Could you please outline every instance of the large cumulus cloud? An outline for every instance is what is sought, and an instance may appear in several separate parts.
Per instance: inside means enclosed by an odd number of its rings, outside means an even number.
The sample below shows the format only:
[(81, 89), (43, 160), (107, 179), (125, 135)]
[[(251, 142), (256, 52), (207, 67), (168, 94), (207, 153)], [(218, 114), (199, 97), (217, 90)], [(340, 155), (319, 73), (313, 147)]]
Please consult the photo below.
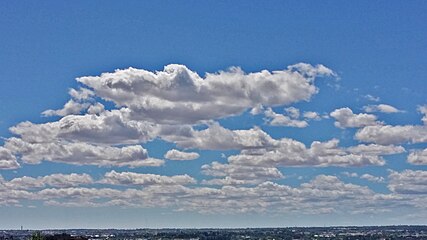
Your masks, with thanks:
[(301, 63), (290, 66), (286, 69), (271, 72), (266, 70), (253, 73), (246, 73), (239, 68), (232, 68), (227, 71), (221, 71), (217, 73), (207, 73), (204, 78), (182, 65), (172, 64), (165, 67), (163, 71), (152, 72), (141, 69), (130, 68), (109, 73), (104, 73), (99, 76), (81, 77), (77, 80), (93, 90), (97, 96), (113, 102), (118, 106), (130, 108), (133, 119), (141, 119), (164, 123), (195, 123), (199, 121), (216, 119), (239, 114), (245, 110), (259, 105), (272, 106), (289, 104), (300, 101), (307, 101), (318, 91), (314, 84), (314, 79), (319, 76), (330, 76), (334, 75), (333, 71), (322, 65), (313, 66)]

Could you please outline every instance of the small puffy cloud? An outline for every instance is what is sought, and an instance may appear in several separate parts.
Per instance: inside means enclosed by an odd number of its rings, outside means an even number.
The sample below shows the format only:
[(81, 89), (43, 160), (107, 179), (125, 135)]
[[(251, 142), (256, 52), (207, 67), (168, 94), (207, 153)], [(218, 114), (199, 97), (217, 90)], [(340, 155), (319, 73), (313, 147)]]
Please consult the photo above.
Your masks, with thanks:
[(410, 163), (416, 165), (427, 165), (427, 149), (423, 149), (425, 150), (417, 150), (413, 151), (408, 155), (407, 160)]
[(43, 112), (42, 113), (43, 116), (65, 116), (75, 114), (80, 114), (83, 110), (87, 109), (90, 105), (89, 103), (83, 103), (75, 102), (75, 101), (71, 99), (66, 103), (62, 109), (56, 110), (47, 110)]
[(362, 179), (363, 179), (373, 182), (381, 183), (384, 182), (384, 178), (382, 177), (372, 176), (374, 175), (368, 174), (364, 174), (359, 177)]
[(145, 186), (154, 185), (184, 185), (197, 183), (195, 179), (186, 174), (185, 175), (165, 176), (153, 174), (145, 174), (129, 172), (118, 172), (114, 171), (107, 172), (104, 177), (100, 182), (100, 183), (116, 185), (141, 185)]
[(145, 120), (165, 124), (193, 124), (201, 121), (217, 119), (240, 114), (246, 110), (260, 106), (274, 106), (285, 105), (301, 101), (307, 101), (318, 91), (314, 84), (315, 78), (319, 76), (335, 76), (334, 72), (322, 65), (313, 66), (308, 64), (302, 63), (290, 66), (286, 70), (271, 71), (265, 70), (253, 73), (245, 73), (239, 68), (232, 68), (227, 71), (221, 71), (217, 73), (209, 73), (203, 78), (183, 65), (172, 64), (165, 66), (163, 71), (152, 72), (141, 69), (132, 68), (121, 70), (117, 70), (113, 73), (104, 73), (99, 76), (80, 77), (76, 80), (92, 89), (97, 96), (109, 101), (113, 101), (118, 106), (129, 108), (132, 119), (137, 120)]
[(337, 74), (330, 69), (321, 64), (314, 67), (312, 65), (305, 63), (298, 63), (288, 67), (289, 70), (296, 70), (300, 73), (307, 77), (307, 78), (312, 79), (320, 75), (321, 76), (331, 76), (338, 77)]
[(426, 125), (427, 125), (427, 105), (422, 105), (424, 106), (418, 106), (417, 110), (422, 114), (424, 115), (422, 119), (423, 124)]
[(131, 167), (152, 166), (162, 166), (165, 161), (148, 157), (147, 150), (138, 145), (119, 147), (96, 145), (80, 142), (76, 142), (72, 143), (68, 142), (28, 143), (18, 138), (9, 138), (6, 142), (5, 147), (9, 149), (13, 153), (21, 155), (21, 160), (26, 163), (37, 164), (44, 160), (45, 161), (61, 162), (70, 164), (81, 165), (114, 166), (127, 166)]
[[(270, 108), (269, 108), (264, 112), (268, 124), (274, 126), (283, 126), (292, 127), (303, 128), (308, 126), (307, 122), (303, 120), (297, 120), (285, 115), (276, 113)], [(291, 112), (290, 111), (291, 116), (295, 117), (295, 116), (299, 117), (299, 112), (293, 111)], [(292, 110), (295, 110), (295, 108), (292, 108)]]
[(264, 107), (262, 105), (258, 105), (256, 106), (250, 110), (250, 114), (252, 115), (256, 115), (260, 114), (264, 112)]
[(78, 90), (71, 88), (69, 91), (69, 95), (74, 99), (78, 101), (81, 101), (85, 100), (90, 99), (95, 96), (94, 92), (86, 88), (79, 88)]
[(287, 114), (288, 115), (293, 119), (298, 119), (300, 116), (300, 110), (294, 107), (289, 107), (284, 109)]
[(227, 129), (221, 126), (216, 122), (209, 123), (208, 128), (198, 131), (195, 130), (189, 126), (175, 127), (177, 126), (162, 126), (159, 134), (164, 140), (176, 143), (178, 147), (183, 148), (192, 149), (190, 148), (199, 149), (222, 150), (254, 148), (267, 147), (276, 144), (276, 140), (272, 139), (268, 134), (257, 127), (247, 130), (233, 130)]
[(423, 126), (411, 125), (400, 125), (396, 126), (386, 125), (379, 125), (375, 126), (367, 126), (358, 130), (355, 135), (355, 139), (365, 142), (372, 142), (385, 145), (390, 144), (412, 143), (416, 143), (427, 142), (427, 127)]
[(403, 194), (427, 194), (427, 171), (417, 170), (405, 170), (401, 172), (392, 171), (388, 176), (389, 182), (388, 188), (393, 192)]
[(64, 105), (62, 109), (56, 110), (47, 110), (43, 112), (42, 113), (43, 116), (65, 116), (75, 114), (79, 114), (84, 110), (85, 110), (90, 106), (93, 104), (84, 101), (88, 100), (91, 100), (94, 95), (93, 91), (90, 90), (85, 88), (80, 88), (79, 90), (71, 89), (69, 90), (69, 94), (72, 98)]
[(342, 172), (341, 174), (348, 177), (358, 177), (359, 175), (357, 173), (353, 172), (352, 173), (345, 171), (346, 172)]
[(377, 118), (375, 115), (362, 113), (358, 114), (354, 114), (352, 110), (349, 108), (339, 108), (341, 109), (337, 109), (330, 113), (330, 116), (334, 118), (336, 120), (335, 125), (336, 127), (341, 128), (358, 128), (366, 126), (378, 125), (381, 123), (377, 122)]
[(395, 113), (402, 112), (402, 111), (390, 105), (384, 104), (381, 104), (377, 105), (368, 105), (363, 108), (365, 112), (371, 113), (374, 112), (391, 113)]
[(194, 152), (184, 152), (174, 149), (170, 149), (164, 156), (165, 158), (171, 160), (194, 160), (200, 157), (200, 156), (198, 153)]
[(364, 97), (364, 98), (370, 101), (377, 102), (381, 101), (380, 100), (380, 98), (378, 97), (373, 96), (373, 95), (368, 94), (362, 97)]
[(0, 146), (0, 169), (15, 169), (20, 168), (20, 164), (18, 163), (16, 158), (9, 149), (5, 148)]
[(320, 120), (322, 117), (316, 112), (310, 111), (306, 111), (308, 112), (304, 112), (303, 115), (304, 118), (314, 120)]

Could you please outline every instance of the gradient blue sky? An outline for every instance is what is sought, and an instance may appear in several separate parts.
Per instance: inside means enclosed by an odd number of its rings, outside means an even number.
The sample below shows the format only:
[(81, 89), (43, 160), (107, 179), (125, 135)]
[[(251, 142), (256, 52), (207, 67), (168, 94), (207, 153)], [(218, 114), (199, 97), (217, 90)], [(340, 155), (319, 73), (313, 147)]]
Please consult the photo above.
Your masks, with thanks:
[[(123, 228), (146, 227), (245, 227), (311, 225), (427, 224), (427, 138), (427, 83), (427, 3), (423, 1), (252, 1), (145, 1), (1, 1), (0, 6), (0, 158), (0, 224), (0, 228), (33, 228), (112, 227)], [(253, 93), (266, 98), (298, 93), (300, 84), (306, 83), (319, 90), (302, 97), (297, 94), (288, 101), (259, 101), (253, 97), (239, 98), (240, 92), (230, 86), (218, 91), (212, 83), (203, 97), (211, 97), (211, 102), (199, 102), (202, 96), (194, 97), (187, 84), (195, 79), (185, 73), (174, 89), (163, 94), (159, 86), (150, 93), (133, 88), (119, 97), (107, 99), (114, 91), (97, 85), (108, 78), (87, 78), (86, 82), (79, 83), (76, 78), (101, 74), (131, 67), (153, 72), (163, 70), (168, 64), (174, 64), (169, 71), (197, 73), (202, 80), (207, 73), (217, 73), (215, 81), (254, 81), (250, 76), (228, 69), (235, 66), (248, 73), (281, 71), (284, 82), (295, 81), (288, 93), (263, 91), (258, 84), (251, 87)], [(158, 124), (156, 128), (192, 129), (193, 134), (187, 141), (205, 141), (203, 146), (184, 146), (179, 137), (156, 133), (147, 140), (106, 142), (111, 132), (100, 138), (85, 130), (69, 136), (43, 137), (50, 125), (38, 132), (40, 124), (61, 122), (61, 118), (92, 115), (100, 118), (121, 108), (134, 112), (142, 109), (143, 114), (122, 117), (124, 122), (139, 122), (143, 124)], [(38, 153), (37, 149), (51, 147), (57, 143), (61, 150), (71, 145), (118, 149), (141, 145), (160, 166), (119, 166), (115, 163), (103, 164), (99, 155), (76, 153), (68, 149), (71, 155), (66, 158), (53, 150)], [(175, 106), (161, 114), (154, 111), (161, 108), (160, 103), (138, 108), (134, 104), (142, 104), (144, 98), (169, 96), (172, 91), (184, 95), (178, 100), (210, 109), (216, 114), (184, 112), (184, 119), (174, 119), (180, 112)], [(72, 98), (67, 92), (71, 89), (85, 88), (94, 92), (87, 98), (74, 100), (81, 111), (52, 111), (44, 116), (43, 111), (60, 109)], [(218, 129), (218, 125), (236, 138), (257, 141), (254, 133), (267, 135), (272, 146), (233, 145)], [(332, 139), (340, 140), (326, 156), (309, 148), (313, 141), (327, 142)], [(196, 160), (180, 161), (168, 159), (165, 155), (171, 149), (199, 155)], [(293, 140), (305, 145), (307, 152), (277, 147), (278, 142)], [(105, 105), (105, 112), (87, 113), (86, 108), (97, 103)], [(211, 185), (204, 180), (225, 178), (236, 180), (232, 183)], [(18, 133), (8, 129), (26, 121), (31, 125)], [(117, 191), (127, 194), (131, 190), (139, 193), (117, 201)], [(117, 74), (117, 81), (145, 81), (143, 77), (133, 79)], [(223, 137), (222, 147), (209, 146), (213, 138)], [(214, 162), (219, 162), (223, 168), (214, 174), (205, 171), (214, 168)], [(317, 112), (317, 119), (303, 116), (308, 111)], [(253, 155), (244, 152), (262, 149), (266, 153)], [(237, 162), (229, 161), (232, 156), (249, 157)], [(137, 150), (138, 160), (143, 161), (148, 157)], [(28, 150), (21, 144), (34, 144), (35, 149)], [(207, 129), (212, 129), (207, 136), (196, 135)], [(173, 175), (188, 179), (182, 184)], [(215, 105), (219, 95), (223, 95), (220, 105)], [(28, 139), (42, 136), (40, 142)], [(146, 178), (161, 179), (150, 183)], [(291, 115), (297, 108), (301, 115)], [(275, 163), (269, 154), (279, 158)], [(289, 153), (276, 153), (277, 148)], [(237, 110), (227, 106), (239, 105)], [(258, 175), (257, 170), (269, 172)], [(293, 163), (298, 158), (304, 163)], [(103, 149), (107, 157), (112, 155)], [(258, 107), (256, 115), (252, 109)]]

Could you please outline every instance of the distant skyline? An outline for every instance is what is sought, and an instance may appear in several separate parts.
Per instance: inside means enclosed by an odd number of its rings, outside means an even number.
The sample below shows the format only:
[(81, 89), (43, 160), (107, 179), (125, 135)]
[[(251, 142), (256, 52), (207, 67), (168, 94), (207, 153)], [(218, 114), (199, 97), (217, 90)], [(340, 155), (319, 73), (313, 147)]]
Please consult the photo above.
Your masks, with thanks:
[(326, 1), (181, 1), (124, 2), (104, 1), (5, 1), (0, 3), (0, 138), (0, 229), (90, 228), (253, 227), (427, 224), (427, 25), (427, 3), (423, 1), (362, 1), (352, 2)]

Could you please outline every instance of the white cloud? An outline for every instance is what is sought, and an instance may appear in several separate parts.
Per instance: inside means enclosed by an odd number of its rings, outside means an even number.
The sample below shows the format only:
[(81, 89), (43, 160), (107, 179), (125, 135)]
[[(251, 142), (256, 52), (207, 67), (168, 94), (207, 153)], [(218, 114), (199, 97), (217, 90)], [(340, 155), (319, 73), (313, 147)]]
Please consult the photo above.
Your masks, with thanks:
[(170, 149), (164, 156), (165, 158), (171, 160), (194, 160), (200, 157), (200, 156), (198, 153), (194, 152), (184, 152), (174, 149)]
[(381, 104), (377, 105), (368, 105), (363, 107), (364, 111), (370, 113), (374, 112), (391, 113), (395, 113), (402, 112), (402, 111), (392, 106), (385, 104)]
[[(85, 206), (166, 207), (178, 211), (194, 211), (204, 213), (217, 213), (256, 212), (310, 214), (338, 212), (351, 214), (363, 211), (370, 212), (393, 210), (394, 204), (423, 208), (423, 198), (417, 196), (427, 194), (426, 171), (408, 170), (390, 173), (388, 186), (392, 193), (385, 194), (376, 193), (366, 186), (346, 183), (335, 176), (320, 175), (298, 186), (291, 186), (270, 182), (285, 178), (279, 167), (327, 167), (332, 166), (347, 167), (385, 164), (384, 155), (396, 154), (405, 152), (404, 147), (392, 145), (403, 142), (427, 142), (427, 106), (419, 106), (418, 111), (422, 113), (424, 126), (384, 126), (375, 115), (363, 113), (356, 114), (349, 108), (337, 109), (330, 114), (336, 121), (335, 125), (341, 128), (354, 127), (361, 128), (356, 135), (357, 140), (376, 143), (342, 147), (337, 139), (322, 142), (315, 141), (309, 146), (297, 140), (285, 138), (275, 139), (258, 127), (233, 131), (222, 126), (214, 120), (240, 114), (251, 109), (250, 114), (264, 113), (270, 125), (305, 127), (310, 120), (318, 120), (325, 117), (314, 111), (302, 112), (294, 107), (284, 108), (284, 114), (275, 113), (271, 107), (283, 107), (299, 101), (308, 101), (319, 91), (313, 83), (317, 76), (335, 76), (332, 71), (321, 65), (296, 64), (282, 71), (245, 73), (237, 67), (203, 77), (181, 65), (167, 65), (163, 71), (153, 72), (131, 68), (110, 73), (105, 73), (98, 77), (82, 77), (77, 80), (88, 88), (70, 89), (71, 100), (61, 109), (44, 111), (45, 115), (55, 115), (64, 116), (57, 121), (39, 124), (23, 122), (10, 129), (16, 136), (5, 140), (5, 146), (0, 148), (0, 169), (12, 169), (20, 167), (18, 161), (29, 164), (51, 161), (70, 164), (121, 167), (161, 166), (164, 160), (151, 158), (141, 144), (157, 139), (167, 141), (183, 151), (172, 149), (163, 156), (172, 160), (190, 160), (198, 158), (199, 154), (188, 149), (225, 150), (236, 150), (240, 152), (227, 152), (227, 163), (211, 162), (200, 167), (205, 178), (199, 185), (196, 179), (186, 174), (170, 176), (147, 173), (109, 171), (101, 179), (93, 180), (89, 174), (54, 174), (37, 177), (22, 176), (6, 181), (0, 176), (0, 205), (15, 205), (24, 204), (28, 201), (38, 201), (47, 205), (80, 207)], [(408, 162), (415, 164), (427, 164), (426, 149), (409, 152)], [(366, 105), (365, 111), (395, 112), (400, 111), (388, 104)], [(383, 177), (364, 174), (359, 178), (375, 182), (385, 182)], [(101, 102), (95, 102), (100, 98), (113, 103), (117, 109), (107, 110)], [(348, 177), (360, 177), (355, 173), (343, 172)], [(113, 188), (99, 188), (103, 183)], [(369, 96), (376, 101), (380, 99)]]
[(39, 201), (43, 204), (66, 207), (95, 207), (118, 206), (130, 208), (137, 207), (165, 207), (178, 211), (193, 211), (203, 213), (221, 213), (225, 214), (246, 213), (270, 213), (305, 214), (315, 215), (321, 213), (325, 214), (334, 213), (348, 214), (361, 213), (376, 213), (380, 211), (386, 211), (402, 205), (417, 207), (419, 202), (401, 196), (397, 193), (387, 194), (378, 194), (367, 187), (354, 184), (345, 183), (335, 176), (321, 175), (316, 176), (310, 181), (295, 187), (269, 182), (263, 182), (253, 186), (242, 186), (238, 180), (227, 178), (223, 180), (208, 181), (204, 183), (216, 185), (222, 183), (220, 188), (215, 188), (195, 186), (184, 186), (179, 184), (192, 184), (193, 178), (184, 175), (172, 176), (164, 176), (126, 172), (120, 173), (113, 171), (105, 174), (103, 181), (111, 181), (111, 185), (122, 185), (126, 187), (120, 189), (85, 187), (66, 187), (41, 189), (33, 192), (2, 187), (5, 182), (0, 176), (0, 205), (21, 204), (21, 201)]
[(2, 176), (0, 174), (0, 206), (22, 206), (21, 201), (22, 200), (32, 200), (36, 199), (35, 194), (24, 190), (14, 189), (7, 185), (9, 183), (8, 182), (4, 180)]
[[(99, 77), (83, 77), (78, 80), (90, 88), (70, 89), (69, 93), (72, 99), (61, 110), (47, 110), (43, 114), (65, 116), (56, 121), (39, 124), (23, 122), (9, 129), (17, 136), (6, 140), (6, 145), (26, 163), (36, 164), (44, 160), (77, 164), (86, 164), (104, 166), (157, 166), (163, 164), (161, 160), (148, 158), (143, 151), (136, 150), (138, 144), (150, 141), (158, 137), (174, 143), (179, 147), (217, 150), (240, 149), (266, 147), (275, 142), (269, 135), (257, 128), (246, 130), (229, 130), (211, 122), (205, 130), (194, 130), (191, 125), (173, 125), (159, 124), (164, 118), (166, 123), (192, 123), (239, 114), (248, 108), (265, 105), (270, 106), (281, 105), (309, 99), (317, 91), (313, 80), (318, 76), (335, 76), (332, 71), (321, 65), (298, 64), (281, 71), (264, 71), (246, 74), (236, 67), (226, 72), (208, 74), (203, 78), (181, 65), (167, 65), (164, 71), (154, 73), (143, 70), (129, 69), (103, 74)], [(120, 109), (106, 110), (102, 104), (94, 100), (98, 97), (115, 102)], [(119, 157), (117, 153), (124, 150), (132, 152), (131, 156)], [(11, 168), (10, 164), (15, 162), (2, 160), (2, 168)], [(297, 109), (287, 108), (291, 116), (300, 115)], [(89, 114), (75, 115), (81, 113), (85, 108)], [(171, 106), (173, 111), (163, 112)], [(136, 146), (116, 147), (131, 144)], [(192, 152), (190, 158), (196, 157)], [(162, 115), (167, 114), (167, 119)]]
[(250, 114), (255, 115), (256, 115), (260, 114), (264, 112), (264, 108), (263, 106), (259, 104), (260, 105), (258, 105), (254, 107), (250, 110)]
[(317, 89), (314, 85), (314, 79), (319, 76), (334, 76), (333, 72), (322, 65), (314, 66), (300, 63), (289, 67), (284, 70), (270, 72), (266, 70), (259, 72), (246, 74), (239, 68), (232, 68), (227, 71), (222, 71), (213, 74), (208, 72), (204, 78), (182, 65), (171, 64), (165, 67), (163, 71), (153, 72), (131, 68), (123, 70), (117, 70), (113, 73), (105, 73), (95, 77), (81, 77), (76, 80), (92, 89), (100, 97), (106, 100), (113, 101), (116, 105), (130, 108), (132, 119), (147, 120), (159, 123), (176, 124), (195, 123), (204, 120), (217, 119), (242, 113), (247, 109), (256, 107), (260, 105), (269, 106), (285, 105), (300, 101), (308, 101), (312, 95), (317, 94)]
[(374, 176), (370, 174), (364, 174), (359, 177), (362, 179), (363, 179), (373, 182), (381, 183), (384, 182), (384, 178), (382, 177)]
[(95, 104), (90, 106), (87, 110), (88, 114), (100, 114), (105, 111), (105, 108), (103, 104), (99, 103), (95, 103)]
[(377, 123), (377, 118), (375, 115), (362, 113), (358, 114), (354, 114), (353, 111), (349, 108), (339, 108), (341, 109), (337, 109), (330, 113), (330, 116), (334, 118), (336, 120), (335, 125), (336, 127), (341, 128), (357, 128), (367, 126), (378, 125), (382, 123), (378, 122)]
[(194, 130), (192, 126), (188, 125), (159, 125), (143, 121), (128, 120), (128, 112), (125, 108), (120, 110), (105, 111), (97, 115), (71, 115), (63, 117), (59, 121), (40, 124), (36, 124), (29, 122), (23, 122), (15, 126), (10, 128), (11, 132), (18, 136), (24, 141), (30, 143), (43, 143), (63, 141), (76, 142), (84, 142), (96, 145), (102, 145), (134, 144), (143, 143), (159, 137), (166, 141), (176, 143), (178, 147), (188, 149), (186, 148), (218, 150), (240, 149), (266, 147), (275, 143), (276, 141), (258, 127), (246, 130), (230, 130), (221, 126), (216, 122), (208, 122), (205, 130)]
[(366, 142), (372, 142), (385, 145), (389, 144), (412, 143), (416, 143), (427, 142), (427, 127), (423, 126), (411, 125), (396, 126), (386, 125), (381, 126), (367, 126), (358, 130), (355, 135), (355, 139)]
[(74, 99), (78, 101), (82, 101), (84, 100), (91, 99), (95, 94), (94, 92), (86, 88), (79, 88), (78, 90), (71, 88), (69, 91), (69, 95)]
[[(35, 197), (44, 200), (51, 200), (52, 198), (65, 199), (71, 200), (73, 202), (78, 203), (78, 200), (85, 200), (89, 202), (94, 199), (109, 198), (115, 198), (119, 196), (122, 192), (118, 190), (106, 188), (94, 188), (72, 187), (66, 188), (48, 188), (41, 190), (37, 193)], [(83, 206), (85, 205), (76, 204), (75, 207)]]
[(40, 188), (48, 186), (57, 187), (73, 187), (81, 185), (93, 184), (93, 180), (91, 176), (87, 174), (80, 174), (72, 173), (70, 174), (53, 174), (41, 177), (37, 177), (37, 178), (25, 176), (23, 177), (15, 178), (5, 183), (6, 186), (15, 189), (25, 189)]
[(355, 135), (355, 139), (366, 142), (372, 142), (380, 144), (389, 144), (412, 143), (420, 143), (427, 142), (427, 127), (426, 123), (427, 115), (427, 107), (423, 106), (419, 106), (417, 110), (424, 115), (422, 119), (424, 125), (399, 125), (395, 126), (389, 125), (367, 126), (358, 130)]
[(183, 126), (179, 127), (175, 126), (162, 126), (159, 134), (164, 140), (176, 143), (178, 147), (192, 149), (226, 150), (235, 149), (257, 148), (270, 146), (276, 144), (276, 140), (272, 139), (269, 135), (257, 127), (247, 130), (230, 130), (220, 126), (217, 122), (209, 123), (207, 128), (203, 130), (197, 131), (189, 126)]
[(359, 175), (357, 173), (353, 172), (351, 173), (346, 171), (344, 172), (340, 173), (348, 177), (358, 177)]
[(349, 147), (346, 149), (351, 153), (357, 154), (374, 155), (388, 155), (401, 153), (405, 152), (405, 150), (402, 146), (386, 145), (370, 144), (368, 145), (360, 144), (355, 146)]
[(75, 114), (79, 114), (84, 110), (85, 110), (90, 106), (93, 104), (88, 102), (83, 102), (87, 100), (91, 100), (94, 95), (93, 91), (90, 90), (85, 88), (80, 88), (79, 90), (71, 89), (69, 90), (69, 94), (72, 98), (64, 105), (62, 109), (56, 110), (47, 110), (43, 112), (42, 113), (43, 116), (65, 116)]
[(427, 125), (427, 105), (422, 105), (424, 106), (418, 106), (417, 110), (422, 114), (425, 115), (422, 117), (422, 121), (424, 125)]
[(255, 179), (256, 180), (242, 180), (234, 179), (228, 176), (227, 176), (223, 178), (217, 178), (206, 180), (202, 180), (202, 182), (201, 183), (205, 185), (217, 185), (221, 186), (228, 185), (235, 185), (254, 184), (259, 183), (259, 180)]
[(321, 64), (314, 67), (312, 65), (305, 63), (298, 63), (287, 67), (290, 70), (295, 70), (309, 79), (313, 79), (318, 76), (332, 76), (337, 77), (336, 73), (335, 73), (330, 69)]
[[(294, 127), (303, 128), (308, 126), (308, 122), (301, 120), (291, 119), (291, 117), (282, 114), (278, 114), (274, 112), (271, 108), (268, 108), (264, 113), (266, 117), (267, 123), (273, 126), (281, 126)], [(295, 111), (291, 112), (290, 113), (292, 117), (298, 116), (299, 118), (299, 110), (297, 114)]]
[(80, 142), (76, 142), (72, 143), (68, 142), (28, 143), (18, 138), (9, 138), (6, 142), (5, 147), (12, 151), (15, 154), (21, 155), (21, 160), (26, 163), (37, 164), (44, 160), (46, 161), (61, 162), (70, 164), (83, 165), (112, 166), (127, 166), (131, 167), (152, 166), (161, 166), (165, 161), (148, 157), (147, 150), (138, 145), (118, 147), (96, 145)]
[(284, 109), (287, 114), (288, 115), (293, 119), (298, 119), (300, 116), (300, 110), (294, 107), (288, 107)]
[(15, 169), (20, 168), (20, 164), (18, 163), (16, 158), (9, 149), (3, 148), (5, 147), (0, 146), (0, 169)]
[(63, 117), (58, 121), (39, 124), (35, 124), (27, 121), (10, 128), (11, 133), (19, 136), (25, 141), (30, 143), (49, 142), (57, 141), (61, 139), (69, 141), (82, 141), (96, 144), (100, 143), (105, 144), (134, 144), (144, 142), (151, 140), (157, 136), (157, 125), (146, 122), (129, 120), (127, 116), (127, 109), (105, 111), (98, 115), (71, 115)]
[[(302, 197), (307, 200), (312, 190), (305, 191), (304, 196), (298, 196), (298, 189), (294, 189), (289, 187), (266, 182), (252, 188), (227, 186), (220, 189), (208, 188), (189, 188), (181, 186), (155, 185), (146, 187), (141, 190), (128, 189), (123, 191), (119, 191), (111, 189), (105, 189), (81, 188), (53, 189), (47, 189), (40, 192), (40, 197), (48, 200), (50, 204), (57, 204), (61, 206), (90, 206), (95, 207), (97, 206), (120, 205), (131, 207), (171, 207), (181, 211), (195, 211), (205, 213), (225, 213), (227, 214), (239, 212), (288, 212), (291, 208), (295, 211), (300, 207), (305, 208), (309, 206), (317, 206), (321, 208), (322, 204), (309, 201), (305, 204), (298, 200)], [(102, 197), (112, 198), (114, 200), (99, 201)], [(279, 198), (287, 198), (286, 205)], [(73, 201), (65, 200), (65, 199), (72, 197)], [(83, 203), (82, 205), (75, 205), (79, 201)], [(53, 198), (62, 199), (56, 202)], [(61, 200), (65, 197), (64, 201)]]
[(427, 171), (417, 170), (405, 170), (401, 172), (397, 172), (393, 171), (389, 174), (389, 183), (388, 187), (391, 191), (402, 194), (427, 194)]
[(62, 109), (56, 110), (50, 110), (50, 109), (43, 112), (42, 113), (43, 116), (65, 116), (75, 114), (80, 114), (83, 110), (87, 109), (90, 105), (89, 103), (82, 103), (76, 102), (72, 99), (66, 103)]
[(380, 98), (378, 97), (373, 96), (369, 94), (368, 94), (364, 96), (364, 98), (370, 101), (377, 102), (381, 101), (380, 100)]
[(310, 111), (305, 112), (303, 113), (303, 117), (307, 119), (318, 120), (320, 120), (322, 117), (316, 112)]
[(195, 184), (196, 180), (188, 175), (187, 174), (183, 175), (167, 176), (158, 175), (154, 174), (145, 174), (129, 172), (118, 172), (114, 171), (107, 172), (104, 177), (100, 182), (100, 183), (116, 185), (141, 185), (145, 186), (152, 185), (180, 185)]
[(384, 165), (385, 161), (381, 156), (403, 152), (405, 150), (401, 147), (393, 146), (379, 146), (374, 144), (370, 145), (359, 145), (354, 147), (344, 148), (338, 146), (339, 140), (335, 139), (325, 142), (314, 141), (308, 149), (303, 143), (290, 139), (283, 139), (279, 141), (277, 147), (268, 149), (254, 149), (242, 150), (240, 154), (228, 157), (230, 164), (258, 166), (317, 166), (321, 167), (330, 166), (353, 166), (376, 165)]
[(344, 183), (335, 176), (319, 175), (309, 182), (295, 188), (270, 182), (265, 182), (253, 187), (225, 186), (216, 191), (206, 191), (205, 197), (209, 197), (209, 201), (204, 201), (204, 198), (193, 198), (188, 201), (182, 202), (185, 204), (180, 208), (209, 213), (224, 213), (228, 214), (238, 212), (260, 212), (296, 214), (313, 214), (339, 212), (350, 214), (362, 208), (369, 212), (373, 212), (384, 209), (387, 204), (391, 205), (394, 197), (378, 194), (366, 187), (357, 185)]
[[(314, 141), (308, 149), (303, 143), (290, 139), (280, 139), (274, 144), (265, 148), (251, 148), (241, 150), (240, 154), (228, 157), (228, 163), (224, 164), (216, 162), (202, 166), (202, 172), (206, 175), (217, 177), (223, 177), (209, 180), (204, 180), (202, 183), (209, 185), (216, 185), (223, 184), (227, 185), (250, 184), (257, 184), (267, 180), (283, 178), (282, 173), (276, 168), (279, 166), (294, 166), (298, 167), (307, 166), (325, 167), (332, 166), (338, 166), (342, 167), (372, 165), (384, 165), (385, 161), (381, 156), (401, 153), (406, 150), (400, 146), (383, 146), (374, 144), (366, 145), (360, 145), (344, 148), (338, 146), (339, 140), (335, 139), (325, 142)], [(355, 176), (349, 173), (348, 176)]]
[(250, 166), (227, 164), (222, 164), (218, 162), (212, 162), (211, 164), (207, 164), (202, 166), (202, 173), (209, 176), (220, 177), (226, 177), (223, 179), (215, 179), (208, 181), (204, 181), (205, 184), (216, 184), (221, 182), (225, 183), (244, 184), (253, 184), (260, 183), (267, 180), (278, 179), (284, 178), (283, 174), (275, 167), (268, 167)]
[(417, 150), (413, 151), (408, 155), (407, 160), (410, 163), (416, 165), (427, 165), (427, 149), (423, 149), (425, 150)]

